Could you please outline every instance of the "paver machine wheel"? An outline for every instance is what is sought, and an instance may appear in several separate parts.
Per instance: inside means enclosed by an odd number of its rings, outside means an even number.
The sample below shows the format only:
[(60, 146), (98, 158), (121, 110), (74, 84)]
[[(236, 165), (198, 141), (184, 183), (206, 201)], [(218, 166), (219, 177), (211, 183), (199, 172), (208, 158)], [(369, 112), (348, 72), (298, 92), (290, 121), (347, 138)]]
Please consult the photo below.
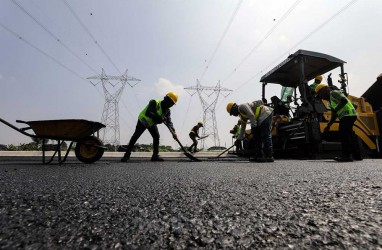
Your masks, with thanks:
[(75, 149), (75, 154), (78, 160), (85, 163), (91, 163), (95, 162), (100, 159), (103, 155), (105, 149), (104, 149), (102, 141), (98, 138), (94, 136), (86, 136), (78, 142), (77, 143)]

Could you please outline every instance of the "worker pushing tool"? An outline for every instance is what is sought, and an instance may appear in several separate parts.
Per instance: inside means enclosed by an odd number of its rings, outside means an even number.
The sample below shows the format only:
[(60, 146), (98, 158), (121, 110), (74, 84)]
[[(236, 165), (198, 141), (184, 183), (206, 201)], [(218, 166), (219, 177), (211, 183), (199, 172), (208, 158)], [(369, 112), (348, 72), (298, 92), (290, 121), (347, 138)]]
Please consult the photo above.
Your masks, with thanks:
[(262, 162), (274, 162), (273, 154), (272, 135), (271, 136), (272, 125), (273, 109), (267, 106), (265, 106), (261, 100), (250, 103), (246, 103), (239, 105), (233, 102), (227, 104), (227, 111), (230, 115), (237, 116), (241, 117), (241, 129), (240, 134), (237, 140), (243, 140), (244, 138), (245, 128), (248, 120), (250, 120), (251, 126), (251, 131), (254, 137), (255, 150), (255, 154), (253, 158), (250, 158), (251, 161)]
[(357, 118), (358, 114), (355, 108), (348, 98), (339, 90), (331, 90), (328, 85), (322, 83), (317, 85), (315, 89), (315, 93), (319, 99), (323, 99), (328, 101), (331, 111), (331, 118), (324, 130), (324, 134), (327, 134), (330, 130), (331, 125), (334, 123), (337, 118), (339, 118), (339, 129), (342, 151), (342, 156), (333, 158), (337, 161), (342, 162), (352, 162), (354, 158), (354, 160), (362, 160), (362, 157), (357, 140), (353, 131), (353, 126)]
[(171, 119), (171, 115), (170, 108), (177, 103), (178, 97), (174, 92), (168, 92), (162, 100), (150, 100), (149, 104), (142, 110), (138, 117), (138, 120), (134, 134), (131, 138), (121, 162), (127, 162), (130, 158), (131, 153), (135, 143), (147, 128), (153, 138), (153, 153), (151, 161), (164, 161), (159, 155), (159, 143), (160, 135), (158, 129), (157, 124), (165, 123), (172, 131), (173, 137), (176, 141), (177, 137)]
[(192, 153), (197, 152), (198, 152), (197, 148), (198, 140), (197, 142), (196, 137), (199, 138), (201, 138), (198, 132), (200, 128), (204, 126), (203, 122), (201, 121), (199, 121), (191, 130), (189, 134), (189, 136), (193, 142), (193, 143), (188, 149), (188, 151)]

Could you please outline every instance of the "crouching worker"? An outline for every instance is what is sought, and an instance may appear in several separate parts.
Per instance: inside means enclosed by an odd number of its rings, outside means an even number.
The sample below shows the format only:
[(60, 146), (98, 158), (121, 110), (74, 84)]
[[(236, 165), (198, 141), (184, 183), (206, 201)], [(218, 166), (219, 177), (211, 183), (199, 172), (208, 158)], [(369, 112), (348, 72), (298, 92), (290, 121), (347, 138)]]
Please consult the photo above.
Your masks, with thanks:
[(197, 147), (198, 142), (196, 138), (196, 137), (200, 138), (199, 134), (198, 133), (199, 129), (204, 126), (203, 122), (199, 121), (197, 125), (193, 127), (189, 134), (189, 136), (193, 142), (193, 143), (188, 149), (188, 151), (192, 153), (194, 152), (198, 152)]
[(131, 138), (121, 162), (127, 162), (130, 158), (131, 153), (134, 146), (136, 142), (147, 128), (153, 138), (153, 153), (151, 161), (164, 161), (159, 155), (159, 142), (160, 136), (157, 125), (163, 123), (167, 124), (173, 131), (173, 136), (176, 140), (177, 136), (171, 120), (170, 108), (177, 102), (178, 97), (174, 92), (170, 92), (166, 94), (163, 100), (150, 100), (149, 104), (143, 109), (139, 115), (138, 120), (134, 134)]
[(267, 106), (265, 106), (261, 100), (250, 103), (246, 103), (239, 105), (233, 102), (229, 103), (227, 106), (227, 111), (230, 115), (237, 116), (241, 117), (241, 127), (240, 134), (237, 140), (243, 140), (244, 138), (245, 128), (248, 121), (249, 120), (251, 124), (251, 131), (254, 137), (255, 153), (254, 157), (250, 159), (251, 161), (262, 162), (274, 162), (273, 154), (272, 135), (271, 136), (272, 125), (273, 109)]
[(235, 139), (235, 140), (234, 144), (236, 148), (236, 152), (238, 155), (242, 154), (243, 147), (242, 146), (243, 142), (241, 140), (237, 140), (240, 134), (240, 126), (241, 124), (240, 119), (236, 125), (230, 130), (230, 133), (234, 135), (231, 137)]
[(337, 161), (342, 162), (350, 162), (354, 160), (362, 160), (362, 158), (357, 140), (353, 131), (353, 126), (357, 118), (357, 113), (353, 105), (345, 95), (341, 91), (337, 90), (331, 90), (328, 85), (324, 84), (318, 84), (315, 89), (315, 93), (319, 99), (323, 99), (328, 101), (331, 111), (331, 118), (323, 132), (325, 133), (329, 132), (331, 126), (338, 117), (339, 119), (339, 132), (341, 140), (342, 156), (333, 158)]

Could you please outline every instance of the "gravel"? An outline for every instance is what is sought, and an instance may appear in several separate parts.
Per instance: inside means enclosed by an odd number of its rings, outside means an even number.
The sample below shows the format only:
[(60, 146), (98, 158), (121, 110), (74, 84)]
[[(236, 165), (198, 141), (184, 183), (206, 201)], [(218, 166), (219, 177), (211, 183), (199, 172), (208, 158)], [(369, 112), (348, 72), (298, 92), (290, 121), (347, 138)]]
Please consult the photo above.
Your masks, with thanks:
[(317, 248), (336, 249), (367, 248), (382, 249), (382, 160), (368, 159), (362, 162), (340, 163), (329, 161), (309, 161), (279, 160), (273, 163), (225, 162), (200, 162), (172, 161), (156, 163), (137, 160), (127, 163), (120, 163), (116, 160), (101, 160), (95, 164), (84, 165), (72, 160), (62, 165), (42, 165), (37, 162), (0, 162), (0, 249), (55, 249), (60, 248), (79, 249), (121, 249), (250, 248), (313, 249)]

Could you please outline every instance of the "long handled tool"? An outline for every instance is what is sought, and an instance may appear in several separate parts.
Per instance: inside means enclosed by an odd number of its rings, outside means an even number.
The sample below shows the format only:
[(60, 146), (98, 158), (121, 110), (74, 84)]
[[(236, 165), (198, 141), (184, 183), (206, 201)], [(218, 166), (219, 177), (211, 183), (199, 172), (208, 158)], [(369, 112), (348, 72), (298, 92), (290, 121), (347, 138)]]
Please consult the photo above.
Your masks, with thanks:
[(210, 135), (206, 135), (204, 136), (203, 136), (197, 139), (197, 140), (201, 140), (206, 138)]
[[(185, 155), (190, 159), (194, 161), (196, 161), (200, 162), (201, 160), (193, 156), (192, 154), (185, 150), (185, 149), (181, 143), (177, 138), (174, 138), (177, 142), (181, 148), (184, 154)], [(174, 132), (166, 123), (164, 123), (169, 130), (172, 135), (174, 136), (175, 133)]]
[(228, 148), (218, 155), (216, 158), (218, 158), (226, 152), (235, 146), (236, 145), (232, 145), (232, 146)]

